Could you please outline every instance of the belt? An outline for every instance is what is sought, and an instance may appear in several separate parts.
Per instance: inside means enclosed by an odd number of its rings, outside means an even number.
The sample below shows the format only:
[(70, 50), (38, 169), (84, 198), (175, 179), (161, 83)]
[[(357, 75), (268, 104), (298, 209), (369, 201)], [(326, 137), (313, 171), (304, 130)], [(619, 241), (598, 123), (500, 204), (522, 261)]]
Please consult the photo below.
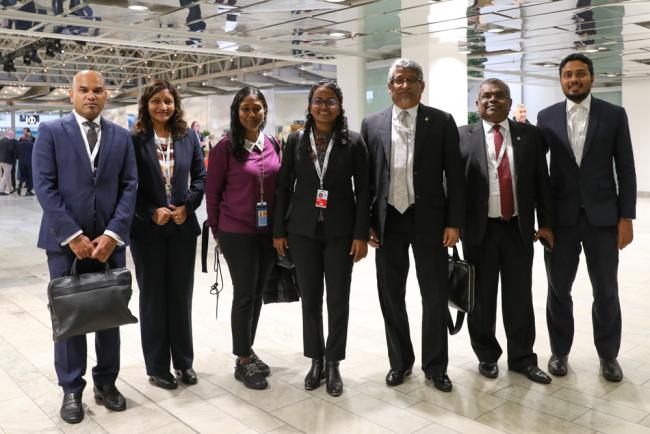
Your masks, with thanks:
[(517, 222), (518, 220), (517, 216), (513, 216), (510, 220), (506, 220), (501, 217), (495, 218), (488, 217), (488, 222), (495, 223), (508, 224), (512, 224)]

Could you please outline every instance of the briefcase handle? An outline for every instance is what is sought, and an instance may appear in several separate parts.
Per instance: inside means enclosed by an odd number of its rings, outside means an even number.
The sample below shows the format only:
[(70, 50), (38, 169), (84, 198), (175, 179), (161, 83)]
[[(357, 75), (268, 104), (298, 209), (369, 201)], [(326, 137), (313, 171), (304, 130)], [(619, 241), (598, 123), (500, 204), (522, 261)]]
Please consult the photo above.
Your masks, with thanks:
[[(78, 258), (75, 257), (72, 264), (70, 272), (72, 277), (77, 277), (79, 276), (77, 268)], [(108, 273), (111, 269), (109, 264), (108, 261), (104, 263), (105, 267), (105, 273)]]

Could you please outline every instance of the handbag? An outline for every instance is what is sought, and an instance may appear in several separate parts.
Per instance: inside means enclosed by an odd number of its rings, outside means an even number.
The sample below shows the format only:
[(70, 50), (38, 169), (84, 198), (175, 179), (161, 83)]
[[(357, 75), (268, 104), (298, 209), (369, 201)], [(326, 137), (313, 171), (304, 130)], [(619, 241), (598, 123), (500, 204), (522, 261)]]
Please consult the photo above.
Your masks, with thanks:
[(457, 310), (456, 323), (454, 324), (451, 313), (448, 309), (448, 316), (447, 324), (450, 335), (455, 335), (461, 330), (465, 315), (473, 310), (475, 295), (475, 270), (473, 265), (461, 259), (456, 246), (453, 246), (453, 255), (448, 256), (448, 306)]
[(119, 268), (111, 269), (106, 262), (104, 271), (78, 274), (76, 257), (71, 268), (71, 275), (53, 279), (48, 286), (48, 307), (52, 322), (53, 340), (57, 342), (70, 337), (112, 328), (138, 321), (129, 310), (128, 304), (132, 294), (132, 277), (130, 271), (125, 268)]
[(280, 257), (274, 265), (263, 293), (263, 304), (274, 303), (286, 303), (300, 301), (300, 294), (295, 267), (292, 261), (286, 259), (290, 257), (288, 253), (284, 256)]

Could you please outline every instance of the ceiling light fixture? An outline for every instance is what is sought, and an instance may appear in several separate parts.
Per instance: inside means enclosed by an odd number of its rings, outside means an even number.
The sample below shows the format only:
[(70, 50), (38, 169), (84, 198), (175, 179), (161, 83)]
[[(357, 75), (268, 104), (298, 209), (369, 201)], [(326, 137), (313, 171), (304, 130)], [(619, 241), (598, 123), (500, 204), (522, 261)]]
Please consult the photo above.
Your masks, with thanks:
[(340, 31), (331, 31), (330, 33), (329, 31), (329, 36), (340, 38), (346, 37), (348, 35), (344, 32)]
[(143, 4), (139, 3), (132, 3), (134, 4), (129, 4), (128, 8), (131, 10), (139, 12), (148, 11), (149, 9), (149, 7)]

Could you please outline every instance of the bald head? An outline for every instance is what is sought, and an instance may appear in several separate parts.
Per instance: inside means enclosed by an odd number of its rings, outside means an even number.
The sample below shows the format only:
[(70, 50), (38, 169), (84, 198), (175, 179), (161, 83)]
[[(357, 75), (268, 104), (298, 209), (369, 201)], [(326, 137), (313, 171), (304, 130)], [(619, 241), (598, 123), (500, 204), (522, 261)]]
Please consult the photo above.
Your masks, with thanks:
[(85, 70), (79, 72), (74, 76), (72, 89), (69, 90), (69, 96), (76, 112), (83, 117), (89, 120), (93, 120), (97, 118), (103, 109), (106, 101), (107, 94), (102, 75), (95, 71)]
[(10, 129), (8, 130), (6, 130), (5, 135), (8, 139), (14, 139), (15, 137), (15, 131)]

